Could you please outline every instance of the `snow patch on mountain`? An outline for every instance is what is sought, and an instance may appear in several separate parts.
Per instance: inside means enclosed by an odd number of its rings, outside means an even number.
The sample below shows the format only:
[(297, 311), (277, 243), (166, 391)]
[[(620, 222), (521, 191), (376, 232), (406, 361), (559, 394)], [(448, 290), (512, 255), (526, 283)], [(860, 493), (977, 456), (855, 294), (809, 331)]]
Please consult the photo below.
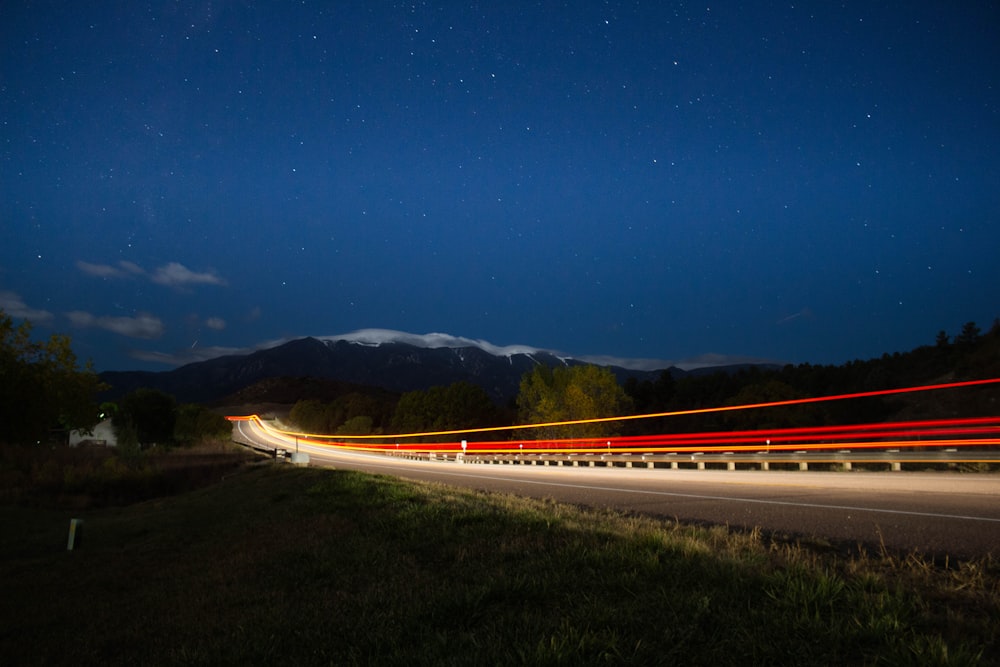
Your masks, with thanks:
[[(360, 345), (376, 346), (388, 343), (402, 343), (424, 348), (455, 348), (476, 347), (492, 355), (510, 358), (515, 355), (524, 354), (536, 361), (533, 355), (545, 353), (553, 356), (565, 363), (572, 361), (608, 366), (616, 366), (632, 370), (659, 370), (675, 366), (683, 368), (688, 364), (668, 360), (647, 358), (630, 358), (600, 355), (569, 356), (553, 350), (524, 345), (512, 345), (502, 346), (480, 339), (474, 339), (443, 333), (416, 334), (389, 329), (367, 328), (344, 334), (329, 336), (317, 336), (318, 340), (331, 342), (342, 341)], [(690, 363), (690, 368), (697, 368), (708, 364), (699, 359)], [(725, 358), (716, 354), (716, 361), (721, 364)]]
[(510, 356), (518, 354), (531, 354), (545, 351), (538, 348), (522, 345), (499, 346), (480, 339), (473, 339), (442, 333), (415, 334), (387, 329), (370, 328), (333, 336), (316, 336), (318, 340), (331, 342), (344, 341), (360, 345), (375, 346), (390, 343), (402, 343), (423, 348), (457, 348), (476, 347), (495, 356)]
[[(678, 361), (660, 359), (619, 357), (607, 355), (592, 355), (570, 356), (557, 351), (525, 345), (496, 345), (488, 341), (440, 333), (416, 334), (389, 329), (367, 328), (343, 334), (312, 337), (323, 342), (344, 341), (353, 344), (373, 347), (390, 343), (402, 343), (423, 348), (456, 348), (476, 347), (494, 356), (505, 357), (512, 363), (515, 355), (526, 355), (536, 362), (535, 355), (544, 354), (554, 356), (565, 364), (573, 361), (643, 371), (664, 369), (674, 366), (685, 370), (744, 363), (777, 363), (770, 360), (752, 357), (715, 354), (706, 354)], [(292, 341), (296, 338), (283, 338), (261, 342), (251, 347), (243, 348), (200, 347), (169, 354), (158, 352), (132, 352), (135, 358), (179, 367), (189, 363), (204, 361), (224, 356), (238, 356), (276, 347)]]

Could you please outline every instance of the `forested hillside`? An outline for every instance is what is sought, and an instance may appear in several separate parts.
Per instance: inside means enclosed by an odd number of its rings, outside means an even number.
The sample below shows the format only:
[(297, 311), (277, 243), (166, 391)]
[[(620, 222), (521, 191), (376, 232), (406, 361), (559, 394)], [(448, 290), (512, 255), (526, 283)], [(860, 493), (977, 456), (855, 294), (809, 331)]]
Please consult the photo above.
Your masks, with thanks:
[[(667, 369), (656, 380), (627, 380), (619, 397), (605, 386), (615, 381), (609, 370), (601, 369), (600, 382), (571, 381), (572, 372), (560, 381), (550, 373), (526, 373), (517, 401), (507, 406), (491, 407), (487, 395), (467, 382), (403, 394), (345, 392), (329, 401), (311, 397), (297, 402), (291, 412), (292, 421), (307, 431), (328, 433), (367, 434), (446, 430), (601, 417), (617, 414), (652, 414), (857, 393), (1000, 376), (1000, 320), (983, 335), (976, 324), (967, 322), (955, 337), (941, 331), (933, 344), (864, 361), (856, 360), (840, 365), (791, 364), (779, 369), (752, 367), (677, 378)], [(892, 419), (924, 419), (995, 414), (1000, 407), (1000, 388), (995, 386), (873, 397), (761, 409), (634, 420), (587, 432), (632, 435), (669, 432), (773, 428), (877, 422)], [(577, 431), (561, 433), (548, 429), (546, 437), (569, 437)], [(545, 396), (535, 396), (544, 383)]]
[[(952, 337), (942, 330), (933, 344), (864, 361), (856, 360), (840, 365), (788, 365), (778, 370), (743, 369), (733, 374), (720, 373), (675, 379), (667, 372), (654, 382), (626, 382), (625, 389), (634, 401), (636, 415), (731, 405), (740, 405), (864, 392), (1000, 376), (1000, 319), (984, 335), (973, 322), (966, 323), (958, 334)], [(688, 431), (710, 429), (771, 428), (851, 423), (913, 418), (938, 418), (995, 414), (1000, 408), (1000, 390), (995, 385), (956, 392), (944, 391), (855, 399), (814, 404), (633, 422), (632, 432)]]

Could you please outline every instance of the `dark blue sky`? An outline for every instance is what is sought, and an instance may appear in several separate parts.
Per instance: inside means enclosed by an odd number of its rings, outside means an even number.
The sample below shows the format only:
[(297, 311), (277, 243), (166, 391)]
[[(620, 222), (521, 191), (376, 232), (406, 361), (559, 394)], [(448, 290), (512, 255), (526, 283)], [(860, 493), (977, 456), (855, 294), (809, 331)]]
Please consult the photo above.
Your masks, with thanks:
[(371, 327), (484, 339), (498, 345), (525, 344), (572, 354), (683, 360), (710, 353), (794, 362), (837, 363), (932, 343), (939, 329), (954, 334), (970, 319), (986, 328), (1000, 313), (1000, 46), (1000, 12), (994, 2), (703, 3), (634, 2), (262, 2), (77, 3), (20, 1), (0, 7), (0, 309), (33, 320), (39, 333), (68, 332), (80, 357), (104, 369), (153, 368), (288, 337), (338, 334)]

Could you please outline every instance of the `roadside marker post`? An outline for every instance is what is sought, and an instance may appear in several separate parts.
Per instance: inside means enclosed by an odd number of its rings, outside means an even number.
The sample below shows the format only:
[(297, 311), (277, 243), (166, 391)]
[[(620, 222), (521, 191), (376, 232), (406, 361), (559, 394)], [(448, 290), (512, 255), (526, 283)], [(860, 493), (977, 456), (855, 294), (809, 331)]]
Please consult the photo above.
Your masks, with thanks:
[(70, 522), (67, 546), (67, 551), (72, 551), (76, 547), (80, 545), (82, 541), (82, 531), (83, 519), (73, 518)]

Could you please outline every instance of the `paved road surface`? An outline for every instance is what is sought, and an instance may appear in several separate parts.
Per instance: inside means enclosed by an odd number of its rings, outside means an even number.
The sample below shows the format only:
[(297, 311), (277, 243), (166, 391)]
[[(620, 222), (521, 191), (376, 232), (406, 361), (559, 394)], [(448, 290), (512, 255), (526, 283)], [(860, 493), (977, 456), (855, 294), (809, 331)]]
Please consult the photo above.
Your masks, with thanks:
[(849, 473), (680, 470), (632, 468), (472, 465), (446, 461), (413, 461), (380, 455), (356, 454), (303, 445), (313, 464), (368, 471), (458, 486), (537, 497), (551, 497), (563, 502), (610, 507), (683, 520), (750, 528), (758, 526), (767, 531), (851, 545), (884, 546), (894, 551), (916, 551), (937, 556), (965, 557), (1000, 554), (1000, 474), (980, 474), (888, 472), (853, 472)]

